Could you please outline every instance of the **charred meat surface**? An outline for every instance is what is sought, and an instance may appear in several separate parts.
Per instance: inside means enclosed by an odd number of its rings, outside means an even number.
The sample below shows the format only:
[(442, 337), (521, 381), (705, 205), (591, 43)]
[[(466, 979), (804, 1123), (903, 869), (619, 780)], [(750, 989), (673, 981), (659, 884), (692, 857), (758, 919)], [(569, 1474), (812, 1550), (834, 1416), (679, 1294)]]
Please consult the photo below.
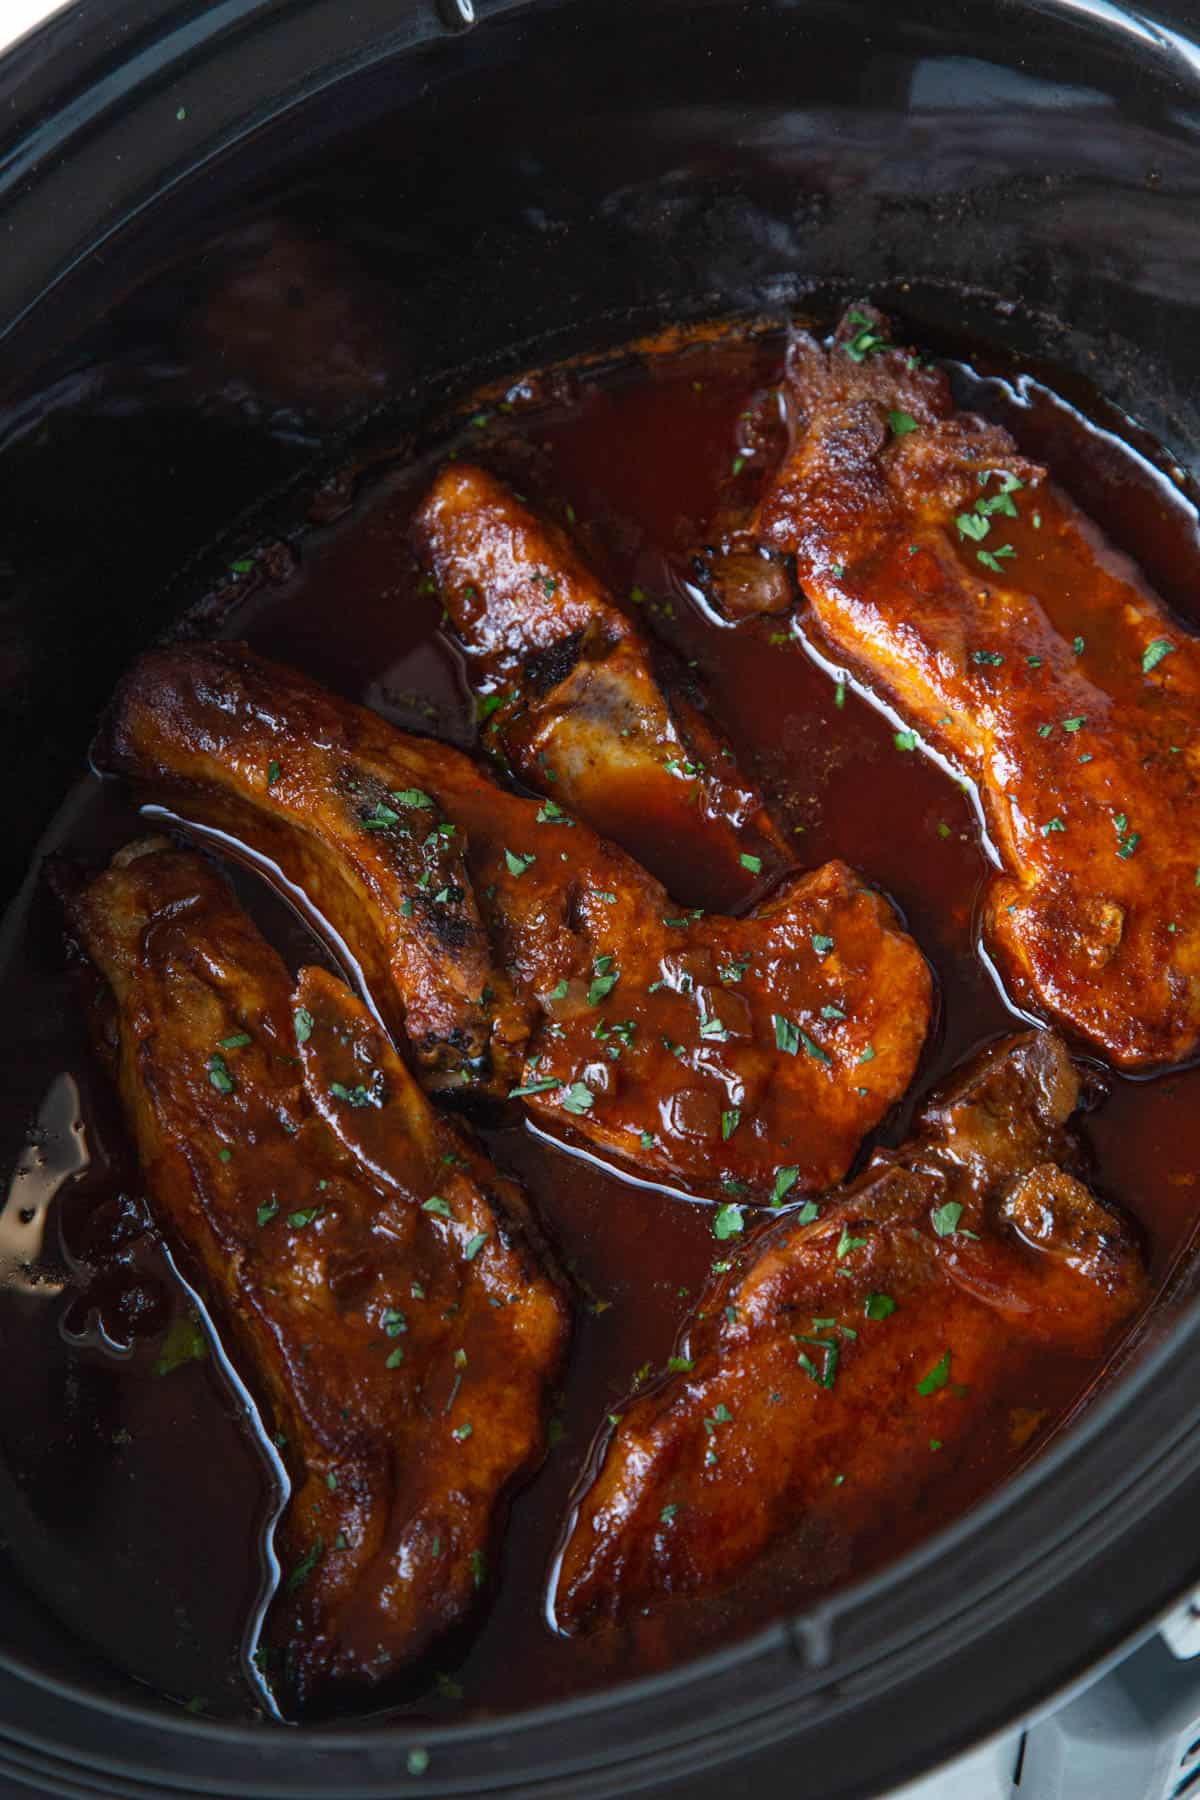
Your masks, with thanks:
[[(863, 1138), (908, 1089), (928, 1028), (932, 998), (930, 971), (885, 899), (863, 886), (843, 863), (784, 881), (748, 918), (682, 912), (652, 876), (558, 805), (513, 795), (448, 746), (406, 736), (378, 717), (243, 649), (211, 644), (148, 653), (125, 680), (97, 757), (104, 766), (129, 776), (143, 796), (166, 802), (184, 821), (217, 826), (270, 859), (298, 886), (343, 941), (378, 941), (380, 919), (364, 917), (359, 889), (326, 867), (344, 851), (353, 866), (366, 861), (373, 882), (368, 909), (401, 936), (408, 921), (425, 920), (422, 963), (393, 955), (364, 962), (368, 987), (385, 1017), (406, 1016), (411, 1026), (425, 997), (409, 988), (414, 967), (439, 993), (523, 1024), (525, 1060), (506, 1088), (540, 1115), (629, 1160), (641, 1171), (701, 1191), (777, 1202), (793, 1191), (817, 1192), (843, 1175)], [(449, 832), (459, 859), (454, 887), (433, 892), (408, 834), (427, 815)], [(464, 911), (470, 926), (471, 976), (461, 975), (453, 934)]]
[(828, 349), (802, 333), (790, 345), (786, 383), (794, 415), (794, 444), (760, 506), (754, 528), (764, 547), (794, 555), (798, 579), (825, 639), (896, 703), (912, 727), (976, 783), (1002, 867), (986, 894), (985, 936), (1018, 1000), (1040, 1008), (1125, 1069), (1168, 1063), (1193, 1055), (1200, 1037), (1200, 735), (1200, 646), (1038, 466), (1023, 459), (1007, 431), (955, 410), (945, 375), (890, 344), (887, 323), (870, 308), (849, 312)]
[(296, 985), (207, 862), (152, 840), (131, 846), (90, 882), (61, 867), (55, 876), (73, 932), (106, 985), (96, 1004), (96, 1037), (117, 1081), (162, 1234), (193, 1266), (251, 1381), (266, 1401), (293, 1487), (275, 1538), (284, 1578), (267, 1620), (268, 1670), (294, 1704), (325, 1700), (334, 1686), (370, 1686), (393, 1678), (473, 1610), (484, 1583), (504, 1492), (544, 1451), (542, 1410), (565, 1345), (566, 1305), (532, 1249), (522, 1193), (432, 1109), (375, 1022), (342, 983), (318, 968), (303, 969)]
[(718, 730), (679, 687), (660, 680), (650, 642), (634, 620), (619, 608), (560, 527), (541, 517), (500, 481), (478, 466), (456, 461), (441, 472), (415, 518), (416, 543), (462, 641), (486, 717), (485, 743), (497, 748), (526, 781), (606, 835), (635, 849), (678, 898), (688, 898), (675, 879), (680, 841), (702, 850), (730, 905), (751, 893), (761, 875), (777, 874), (794, 861), (753, 783), (745, 778)]
[(878, 1153), (862, 1176), (806, 1221), (807, 1208), (770, 1225), (746, 1244), (705, 1294), (674, 1360), (678, 1372), (624, 1411), (570, 1530), (554, 1599), (557, 1622), (567, 1632), (589, 1629), (666, 1598), (730, 1582), (767, 1549), (802, 1593), (822, 1592), (861, 1567), (862, 1546), (889, 1516), (920, 1507), (952, 1468), (983, 1467), (988, 1485), (1020, 1460), (1033, 1429), (1048, 1422), (1008, 1418), (1008, 1448), (982, 1460), (998, 1394), (1051, 1347), (1079, 1358), (1081, 1390), (1116, 1328), (1128, 1322), (1150, 1297), (1141, 1255), (1127, 1226), (1078, 1178), (1068, 1120), (1080, 1097), (1080, 1077), (1060, 1038), (1035, 1032), (994, 1044), (924, 1110), (913, 1139), (896, 1153)]

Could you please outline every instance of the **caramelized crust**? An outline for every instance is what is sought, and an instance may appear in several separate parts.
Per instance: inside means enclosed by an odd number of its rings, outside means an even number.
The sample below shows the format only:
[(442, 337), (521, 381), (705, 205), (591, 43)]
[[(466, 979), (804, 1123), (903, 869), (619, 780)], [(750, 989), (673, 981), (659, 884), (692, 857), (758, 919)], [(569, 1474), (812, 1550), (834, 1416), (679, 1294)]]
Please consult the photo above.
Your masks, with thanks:
[[(1079, 1356), (1082, 1387), (1108, 1340), (1150, 1297), (1141, 1257), (1127, 1229), (1069, 1169), (1074, 1147), (1064, 1126), (1079, 1097), (1079, 1079), (1060, 1039), (1035, 1032), (992, 1046), (922, 1116), (915, 1137), (896, 1154), (882, 1154), (809, 1223), (796, 1211), (757, 1234), (708, 1288), (678, 1349), (683, 1368), (625, 1410), (570, 1528), (553, 1598), (559, 1628), (572, 1632), (615, 1621), (669, 1596), (729, 1583), (769, 1548), (777, 1571), (809, 1594), (829, 1587), (862, 1564), (860, 1552), (888, 1520), (920, 1509), (937, 1484), (959, 1471), (966, 1481), (996, 1399), (1050, 1346)], [(978, 1459), (990, 1479), (1020, 1461), (1030, 1430), (1015, 1420), (1008, 1454)]]
[(687, 896), (676, 878), (681, 843), (705, 861), (708, 892), (716, 881), (731, 904), (794, 861), (765, 808), (761, 794), (741, 773), (720, 733), (682, 693), (661, 683), (648, 638), (614, 601), (559, 527), (540, 517), (489, 472), (458, 461), (443, 469), (415, 518), (415, 540), (467, 652), (472, 678), (490, 711), (485, 736), (527, 783), (639, 854), (678, 898)]
[[(640, 1172), (685, 1183), (691, 1190), (767, 1200), (774, 1194), (819, 1191), (844, 1173), (863, 1138), (907, 1090), (926, 1034), (931, 1006), (930, 971), (887, 903), (838, 862), (783, 883), (753, 916), (737, 920), (680, 911), (641, 866), (559, 808), (507, 792), (450, 747), (405, 736), (373, 714), (331, 697), (300, 676), (233, 645), (207, 645), (152, 652), (127, 676), (98, 753), (102, 765), (131, 777), (143, 795), (168, 803), (184, 821), (218, 826), (275, 863), (348, 944), (403, 940), (406, 908), (426, 923), (421, 960), (399, 954), (358, 958), (384, 1017), (421, 1018), (426, 990), (411, 988), (413, 968), (438, 996), (468, 996), (467, 1022), (490, 1008), (494, 1048), (503, 1023), (507, 1048), (519, 1042), (513, 1020), (527, 1023), (526, 1059), (509, 1084), (540, 1117), (630, 1160)], [(421, 814), (450, 824), (458, 876), (448, 898), (420, 885), (399, 790), (414, 788), (431, 803)], [(485, 925), (493, 949), (462, 978), (453, 935), (460, 913)], [(370, 872), (370, 889), (346, 879), (341, 863)], [(456, 1041), (451, 1007), (439, 1041)], [(280, 772), (272, 785), (264, 774), (273, 758)]]
[(1200, 737), (1200, 648), (1122, 557), (997, 427), (955, 412), (945, 375), (886, 345), (887, 324), (870, 308), (850, 312), (829, 351), (804, 334), (792, 343), (786, 381), (794, 410), (794, 445), (761, 505), (755, 528), (763, 544), (795, 557), (798, 578), (825, 638), (895, 702), (913, 727), (976, 784), (1000, 863), (986, 896), (985, 937), (1018, 1000), (1044, 1010), (1124, 1068), (1173, 1062), (1194, 1054), (1200, 1032)]
[(506, 1488), (543, 1453), (542, 1404), (565, 1347), (566, 1307), (526, 1241), (527, 1213), (521, 1192), (433, 1111), (362, 1004), (323, 969), (302, 970), (297, 986), (205, 861), (152, 843), (133, 845), (87, 886), (60, 869), (57, 880), (73, 930), (109, 989), (98, 1019), (164, 1237), (189, 1259), (269, 1409), (293, 1487), (275, 1538), (283, 1575), (266, 1627), (273, 1675), (298, 1704), (323, 1697), (332, 1684), (373, 1684), (393, 1676), (474, 1608)]

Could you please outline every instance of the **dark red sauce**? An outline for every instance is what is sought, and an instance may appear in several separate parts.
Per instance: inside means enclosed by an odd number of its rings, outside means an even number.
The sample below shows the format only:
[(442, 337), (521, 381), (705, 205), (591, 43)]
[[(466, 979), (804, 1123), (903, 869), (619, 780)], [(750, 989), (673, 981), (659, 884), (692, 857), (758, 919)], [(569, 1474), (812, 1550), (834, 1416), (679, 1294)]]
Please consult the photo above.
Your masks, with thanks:
[[(369, 472), (348, 511), (303, 536), (294, 573), (282, 582), (237, 581), (221, 627), (410, 728), (471, 746), (476, 730), (462, 666), (406, 549), (407, 520), (436, 461), (459, 441), (518, 480), (524, 493), (571, 506), (585, 550), (652, 631), (684, 661), (793, 837), (801, 864), (843, 856), (896, 900), (939, 977), (940, 1015), (916, 1087), (883, 1136), (897, 1142), (922, 1095), (975, 1046), (1014, 1023), (975, 948), (975, 902), (987, 865), (969, 795), (931, 761), (896, 749), (893, 723), (815, 664), (778, 618), (730, 630), (702, 611), (689, 587), (689, 554), (722, 504), (751, 493), (771, 455), (770, 390), (780, 371), (779, 334), (707, 340), (513, 389), (512, 405), (482, 400), (478, 419), (420, 461)], [(217, 1353), (195, 1354), (194, 1304), (152, 1230), (116, 1104), (87, 1047), (54, 908), (34, 875), (8, 923), (0, 975), (0, 1064), (7, 1101), (0, 1123), (0, 1155), (21, 1167), (0, 1218), (0, 1531), (31, 1581), (70, 1625), (133, 1676), (212, 1716), (245, 1716), (265, 1708), (247, 1661), (272, 1570), (266, 1530), (279, 1504), (278, 1470), (257, 1417)], [(722, 1642), (806, 1600), (785, 1564), (765, 1564), (737, 1592), (639, 1622), (628, 1634), (573, 1643), (556, 1636), (545, 1620), (545, 1579), (575, 1484), (600, 1424), (628, 1393), (636, 1371), (660, 1368), (715, 1255), (711, 1210), (629, 1182), (540, 1138), (516, 1118), (485, 1126), (496, 1161), (523, 1178), (580, 1291), (574, 1342), (545, 1467), (514, 1501), (494, 1592), (479, 1626), (396, 1699), (400, 1710), (441, 1720), (548, 1701)], [(984, 375), (958, 367), (959, 399), (1003, 421), (1185, 613), (1200, 570), (1196, 515), (1140, 440), (1103, 429), (1034, 381)], [(1160, 1283), (1188, 1246), (1200, 1196), (1200, 1069), (1137, 1082), (1110, 1076), (1110, 1096), (1085, 1122), (1102, 1190), (1140, 1220)], [(863, 1570), (895, 1555), (976, 1499), (1006, 1460), (1012, 1407), (1059, 1410), (1099, 1372), (1048, 1356), (1034, 1383), (1001, 1395), (995, 1418), (918, 1514), (895, 1522), (864, 1557)], [(51, 830), (54, 844), (94, 861), (143, 828), (119, 789), (84, 778)], [(294, 963), (322, 954), (304, 927), (248, 875), (238, 880), (261, 923)], [(718, 903), (701, 859), (673, 846), (674, 883), (692, 904)], [(671, 886), (660, 841), (643, 847)]]

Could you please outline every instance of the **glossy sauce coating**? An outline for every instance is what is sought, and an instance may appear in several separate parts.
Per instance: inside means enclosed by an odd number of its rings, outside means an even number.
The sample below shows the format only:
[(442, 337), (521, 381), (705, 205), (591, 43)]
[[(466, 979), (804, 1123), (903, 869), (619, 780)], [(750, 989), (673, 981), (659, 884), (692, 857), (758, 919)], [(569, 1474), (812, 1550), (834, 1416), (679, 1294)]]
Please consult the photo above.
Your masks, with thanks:
[(505, 1488), (542, 1455), (544, 1412), (565, 1344), (567, 1305), (526, 1240), (530, 1223), (522, 1193), (432, 1110), (365, 1007), (323, 969), (305, 969), (295, 986), (208, 862), (151, 839), (127, 847), (90, 883), (58, 864), (55, 876), (72, 929), (103, 981), (93, 1006), (98, 1047), (112, 1061), (158, 1223), (175, 1250), (192, 1259), (249, 1376), (269, 1395), (273, 1432), (294, 1485), (275, 1537), (283, 1578), (268, 1625), (263, 1671), (286, 1703), (327, 1697), (330, 1684), (370, 1689), (416, 1658), (479, 1603)]
[(1195, 1053), (1200, 1025), (1200, 644), (1172, 618), (1139, 573), (1001, 429), (955, 411), (945, 374), (888, 345), (890, 329), (877, 312), (851, 308), (829, 350), (802, 333), (790, 345), (786, 390), (795, 412), (796, 441), (759, 506), (750, 531), (774, 550), (795, 556), (796, 574), (825, 640), (885, 689), (910, 725), (976, 783), (1004, 870), (986, 896), (986, 935), (1018, 1000), (1054, 1017), (1116, 1064), (1130, 1068), (1181, 1061)]
[[(1033, 1363), (1051, 1345), (1082, 1359), (1095, 1357), (1149, 1297), (1139, 1247), (1125, 1222), (1105, 1209), (1069, 1169), (1078, 1158), (1065, 1124), (1080, 1099), (1080, 1078), (1059, 1038), (1036, 1032), (986, 1050), (926, 1111), (913, 1138), (893, 1154), (881, 1152), (862, 1175), (807, 1220), (801, 1212), (755, 1236), (704, 1293), (679, 1345), (667, 1381), (617, 1419), (603, 1465), (585, 1494), (566, 1544), (555, 1593), (556, 1618), (568, 1629), (586, 1628), (693, 1591), (719, 1589), (759, 1557), (779, 1558), (815, 1595), (861, 1564), (862, 1539), (916, 1504), (936, 1476), (936, 1458), (969, 1465), (979, 1422), (988, 1418), (998, 1381)], [(1011, 1410), (1009, 1460), (1015, 1467), (1034, 1433), (1052, 1423), (1044, 1412)]]
[[(0, 979), (5, 1147), (15, 1160), (33, 1118), (52, 1199), (33, 1293), (13, 1274), (0, 1295), (0, 1337), (13, 1379), (0, 1388), (0, 1459), (23, 1509), (6, 1530), (25, 1571), (59, 1614), (117, 1664), (204, 1714), (250, 1713), (261, 1701), (244, 1672), (256, 1607), (272, 1586), (258, 1546), (279, 1498), (269, 1463), (217, 1353), (168, 1365), (163, 1345), (191, 1308), (138, 1207), (137, 1169), (90, 1055), (63, 962), (57, 911), (34, 893)], [(755, 342), (717, 334), (681, 354), (514, 385), (509, 414), (485, 397), (458, 447), (494, 467), (542, 512), (572, 506), (589, 565), (642, 622), (704, 688), (746, 774), (768, 794), (807, 867), (841, 857), (892, 895), (938, 976), (939, 1018), (911, 1096), (885, 1128), (884, 1142), (899, 1143), (921, 1098), (983, 1041), (1013, 1024), (975, 949), (975, 900), (990, 871), (967, 796), (939, 767), (894, 743), (896, 726), (811, 662), (783, 617), (731, 631), (694, 599), (691, 553), (720, 511), (747, 517), (783, 445), (744, 417), (771, 418), (784, 363), (781, 335)], [(612, 1630), (564, 1639), (546, 1627), (543, 1577), (597, 1427), (662, 1370), (723, 1246), (712, 1237), (712, 1211), (638, 1186), (529, 1132), (515, 1105), (485, 1131), (496, 1162), (521, 1179), (583, 1295), (546, 1464), (515, 1500), (481, 1630), (444, 1650), (423, 1688), (390, 1696), (403, 1714), (437, 1725), (595, 1688), (725, 1643), (805, 1603), (804, 1580), (770, 1558), (712, 1601), (696, 1596)], [(412, 517), (452, 444), (440, 440), (428, 462), (379, 473), (347, 513), (301, 540), (297, 574), (279, 587), (237, 575), (221, 601), (227, 630), (411, 730), (430, 731), (466, 749), (476, 744), (474, 710), (461, 659), (408, 551)], [(999, 420), (1142, 565), (1156, 589), (1186, 611), (1200, 568), (1194, 511), (1092, 396), (1070, 393), (1102, 417), (1103, 430), (1050, 392), (1059, 378), (994, 365), (991, 377), (953, 367), (959, 402)], [(1097, 1164), (1097, 1192), (1127, 1207), (1146, 1229), (1153, 1282), (1161, 1283), (1192, 1233), (1200, 1162), (1200, 1075), (1188, 1069), (1147, 1083), (1118, 1080), (1078, 1127)], [(854, 1569), (877, 1566), (937, 1530), (1012, 1466), (1012, 1411), (1061, 1413), (1102, 1365), (1048, 1348), (1027, 1364), (1001, 1369), (990, 1409), (979, 1411), (966, 1460), (933, 1459), (918, 1504), (858, 1540)], [(86, 782), (54, 829), (57, 840), (97, 866), (140, 828), (118, 784)], [(322, 946), (254, 879), (236, 872), (239, 895), (292, 967), (322, 958)], [(722, 903), (705, 885), (711, 858), (680, 839), (671, 852), (696, 904)], [(16, 1182), (2, 1225), (23, 1207), (32, 1177)], [(661, 828), (648, 820), (643, 856), (654, 856)]]
[[(340, 943), (419, 933), (420, 959), (399, 954), (372, 964), (366, 985), (385, 1017), (426, 1019), (429, 975), (439, 996), (455, 990), (461, 932), (466, 932), (466, 965), (482, 991), (456, 981), (470, 1017), (494, 1009), (489, 1065), (460, 1071), (467, 1086), (511, 1098), (637, 1166), (703, 1193), (723, 1192), (764, 1202), (824, 1188), (844, 1174), (864, 1137), (906, 1092), (926, 1035), (932, 998), (929, 969), (888, 905), (837, 862), (787, 881), (745, 919), (683, 911), (639, 865), (566, 813), (500, 787), (455, 748), (414, 737), (235, 645), (157, 650), (142, 658), (125, 679), (95, 752), (101, 767), (129, 776), (145, 799), (175, 807), (181, 819), (232, 832), (304, 893)], [(370, 870), (365, 907), (345, 869)], [(439, 870), (445, 844), (457, 860), (452, 879)], [(450, 1044), (469, 1038), (450, 1021)]]

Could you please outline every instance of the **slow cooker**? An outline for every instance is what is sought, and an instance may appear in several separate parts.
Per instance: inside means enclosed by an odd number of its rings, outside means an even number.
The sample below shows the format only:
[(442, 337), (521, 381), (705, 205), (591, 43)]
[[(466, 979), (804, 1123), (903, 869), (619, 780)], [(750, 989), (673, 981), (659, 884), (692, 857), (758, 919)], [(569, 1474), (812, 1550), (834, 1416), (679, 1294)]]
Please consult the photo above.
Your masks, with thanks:
[[(4, 617), (0, 859), (11, 893), (84, 753), (97, 713), (121, 667), (196, 590), (237, 521), (262, 516), (365, 440), (398, 442), (432, 402), (537, 359), (611, 346), (662, 323), (866, 292), (942, 336), (965, 333), (1100, 387), (1113, 407), (1166, 444), (1186, 485), (1200, 479), (1200, 15), (1183, 0), (921, 0), (326, 0), (77, 0), (0, 59), (0, 601)], [(1048, 1454), (953, 1527), (869, 1580), (720, 1654), (573, 1703), (418, 1733), (382, 1719), (331, 1727), (229, 1726), (191, 1717), (103, 1663), (0, 1554), (0, 1791), (52, 1795), (264, 1797), (523, 1794), (553, 1796), (879, 1796), (941, 1767), (923, 1793), (983, 1800), (1138, 1800), (1200, 1792), (1200, 1642), (1187, 1597), (1200, 1582), (1200, 1314), (1186, 1269), (1163, 1298), (1152, 1335)], [(19, 1497), (0, 1479), (0, 1540)]]

